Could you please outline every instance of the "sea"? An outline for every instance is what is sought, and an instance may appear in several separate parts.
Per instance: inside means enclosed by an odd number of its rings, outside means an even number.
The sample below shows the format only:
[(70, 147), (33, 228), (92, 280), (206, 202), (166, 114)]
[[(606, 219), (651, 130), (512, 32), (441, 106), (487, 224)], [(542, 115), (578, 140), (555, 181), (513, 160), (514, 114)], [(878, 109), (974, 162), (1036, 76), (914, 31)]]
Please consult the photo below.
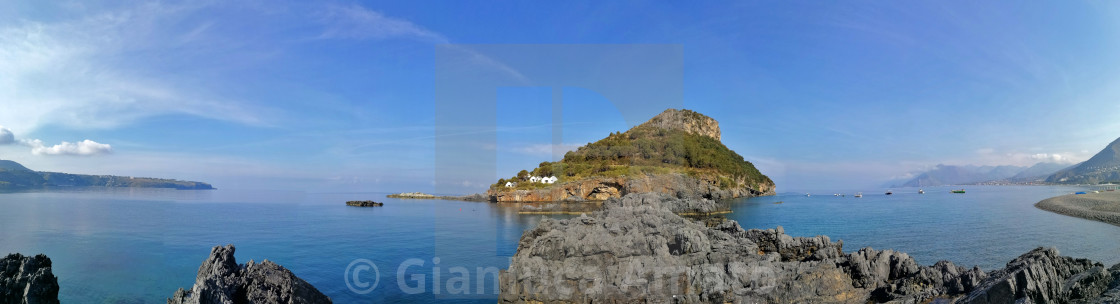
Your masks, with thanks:
[[(497, 297), (497, 273), (508, 266), (523, 233), (547, 217), (572, 217), (568, 215), (521, 214), (522, 205), (454, 201), (386, 198), (386, 193), (319, 193), (294, 191), (119, 189), (78, 189), (0, 194), (0, 253), (48, 254), (60, 285), (60, 298), (63, 303), (163, 303), (179, 288), (191, 288), (199, 266), (215, 245), (235, 244), (238, 263), (268, 259), (289, 269), (338, 303), (413, 303), (420, 302), (493, 303)], [(989, 270), (1000, 268), (1017, 256), (1039, 246), (1056, 246), (1063, 255), (1088, 258), (1110, 265), (1120, 262), (1120, 227), (1046, 212), (1032, 206), (1041, 199), (1086, 190), (1075, 186), (965, 186), (966, 194), (950, 193), (958, 187), (927, 187), (923, 195), (915, 188), (892, 189), (894, 195), (863, 189), (863, 198), (852, 197), (856, 190), (816, 193), (791, 193), (725, 202), (733, 212), (726, 215), (746, 228), (782, 228), (792, 236), (825, 235), (843, 241), (845, 252), (868, 247), (906, 252), (924, 266), (943, 260)], [(348, 207), (346, 200), (373, 200), (386, 203), (381, 207)]]

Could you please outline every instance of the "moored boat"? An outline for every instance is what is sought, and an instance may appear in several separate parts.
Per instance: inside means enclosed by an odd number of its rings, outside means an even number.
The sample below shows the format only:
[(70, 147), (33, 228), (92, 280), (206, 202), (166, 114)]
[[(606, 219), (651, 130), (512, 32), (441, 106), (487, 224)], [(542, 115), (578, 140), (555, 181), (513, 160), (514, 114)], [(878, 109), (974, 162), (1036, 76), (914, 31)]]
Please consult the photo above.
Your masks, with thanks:
[(858, 198), (863, 196), (862, 193), (863, 192), (859, 192), (855, 194), (855, 195), (853, 196)]
[(950, 192), (955, 193), (962, 193), (960, 194), (966, 193), (964, 189), (961, 189), (957, 190), (953, 190)]

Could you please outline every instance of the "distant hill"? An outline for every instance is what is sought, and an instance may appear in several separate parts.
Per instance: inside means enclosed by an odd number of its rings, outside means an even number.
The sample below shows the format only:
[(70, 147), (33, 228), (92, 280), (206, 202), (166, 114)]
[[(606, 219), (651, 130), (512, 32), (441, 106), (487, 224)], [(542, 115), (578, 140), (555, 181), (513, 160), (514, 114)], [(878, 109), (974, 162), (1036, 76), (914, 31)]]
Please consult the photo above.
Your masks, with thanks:
[(199, 190), (214, 189), (210, 184), (201, 182), (185, 181), (170, 179), (101, 175), (88, 175), (51, 172), (39, 172), (31, 170), (16, 162), (7, 160), (0, 160), (0, 191), (43, 189), (66, 187), (132, 187), (155, 188), (168, 188), (188, 190)]
[[(717, 198), (726, 198), (774, 194), (774, 182), (764, 175), (752, 164), (720, 142), (721, 136), (717, 120), (690, 110), (668, 109), (648, 121), (625, 132), (616, 132), (600, 140), (569, 152), (559, 162), (542, 162), (536, 169), (526, 170), (508, 179), (502, 179), (492, 185), (487, 193), (494, 201), (532, 201), (601, 200), (637, 192), (659, 192)], [(528, 176), (556, 176), (560, 180), (553, 184), (528, 182)], [(516, 183), (515, 187), (505, 187), (506, 182)]]
[(1093, 184), (1109, 182), (1120, 182), (1120, 137), (1090, 159), (1086, 161), (1048, 176), (1045, 181), (1055, 183), (1082, 184)]
[(16, 162), (8, 160), (0, 160), (0, 170), (21, 171), (31, 171), (31, 170)]
[(893, 185), (897, 187), (940, 186), (940, 185), (971, 184), (989, 182), (1029, 182), (1043, 180), (1047, 175), (1066, 167), (1062, 164), (1044, 162), (1036, 164), (1030, 167), (1020, 166), (971, 166), (938, 165), (932, 170), (928, 171), (902, 183)]

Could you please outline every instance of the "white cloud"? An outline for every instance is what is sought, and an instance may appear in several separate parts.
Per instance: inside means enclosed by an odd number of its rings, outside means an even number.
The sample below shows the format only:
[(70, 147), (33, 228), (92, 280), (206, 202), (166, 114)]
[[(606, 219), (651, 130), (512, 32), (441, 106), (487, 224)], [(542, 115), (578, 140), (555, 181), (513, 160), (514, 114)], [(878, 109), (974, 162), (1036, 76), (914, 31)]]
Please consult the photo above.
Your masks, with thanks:
[(14, 135), (11, 130), (2, 126), (0, 126), (0, 145), (6, 145), (10, 144), (15, 143)]
[(74, 143), (64, 141), (60, 144), (49, 146), (44, 145), (41, 140), (35, 139), (33, 140), (24, 140), (22, 143), (32, 148), (31, 153), (37, 155), (61, 155), (84, 156), (88, 156), (108, 154), (112, 152), (112, 147), (108, 144), (99, 143), (88, 139)]
[(1040, 153), (1038, 154), (1034, 154), (1030, 156), (1032, 159), (1049, 162), (1062, 163), (1069, 162), (1063, 158), (1061, 154), (1053, 153), (1055, 154)]

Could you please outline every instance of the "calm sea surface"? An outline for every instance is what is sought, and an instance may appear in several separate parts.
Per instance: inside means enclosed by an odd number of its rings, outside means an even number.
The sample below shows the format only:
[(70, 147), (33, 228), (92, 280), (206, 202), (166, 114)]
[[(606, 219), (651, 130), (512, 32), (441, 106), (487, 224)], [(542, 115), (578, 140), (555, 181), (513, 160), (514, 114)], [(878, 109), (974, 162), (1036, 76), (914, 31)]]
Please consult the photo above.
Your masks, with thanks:
[[(267, 258), (286, 267), (340, 303), (383, 302), (494, 302), (495, 271), (507, 267), (523, 231), (536, 225), (541, 215), (519, 215), (517, 205), (427, 200), (401, 200), (384, 198), (384, 193), (314, 193), (263, 191), (186, 191), (139, 189), (0, 194), (0, 253), (46, 254), (52, 258), (63, 303), (161, 303), (179, 287), (191, 287), (198, 267), (214, 245), (235, 243), (239, 263)], [(844, 241), (846, 252), (867, 246), (905, 251), (926, 265), (945, 259), (990, 270), (1037, 246), (1056, 246), (1065, 255), (1090, 258), (1110, 264), (1120, 262), (1120, 227), (1052, 214), (1031, 206), (1041, 199), (1080, 190), (1072, 187), (1009, 186), (1001, 187), (967, 187), (968, 194), (950, 194), (948, 188), (926, 188), (928, 194), (918, 195), (915, 189), (895, 189), (895, 196), (867, 192), (863, 198), (835, 197), (831, 193), (786, 195), (730, 201), (734, 213), (728, 215), (749, 229), (783, 226), (788, 234), (799, 236), (825, 235)], [(386, 202), (385, 207), (361, 208), (343, 206), (344, 200), (369, 199)]]

